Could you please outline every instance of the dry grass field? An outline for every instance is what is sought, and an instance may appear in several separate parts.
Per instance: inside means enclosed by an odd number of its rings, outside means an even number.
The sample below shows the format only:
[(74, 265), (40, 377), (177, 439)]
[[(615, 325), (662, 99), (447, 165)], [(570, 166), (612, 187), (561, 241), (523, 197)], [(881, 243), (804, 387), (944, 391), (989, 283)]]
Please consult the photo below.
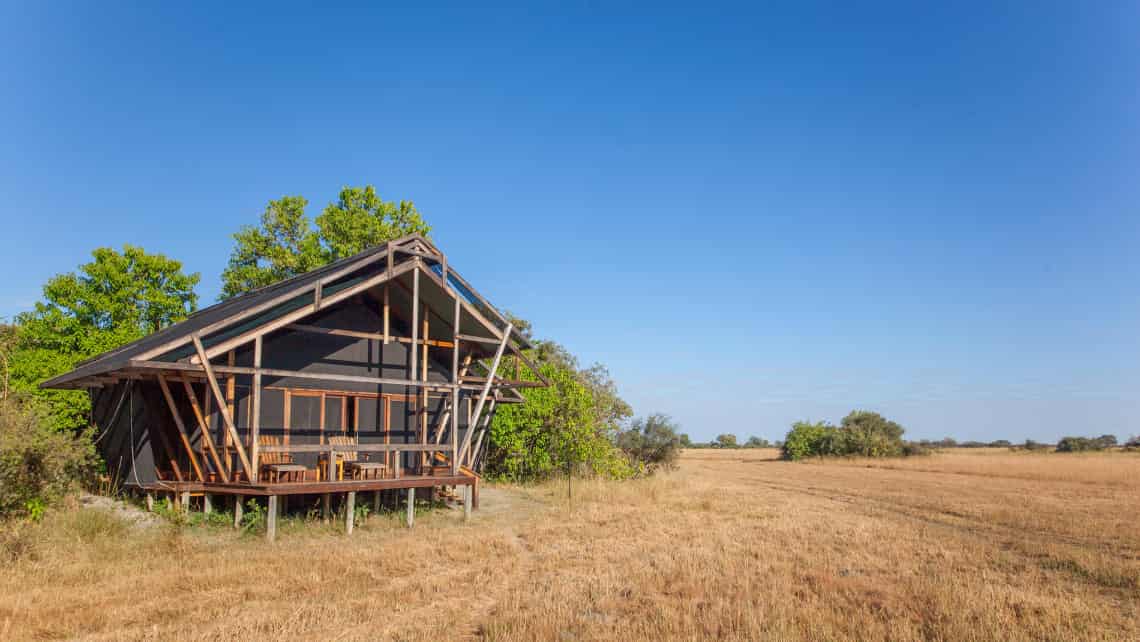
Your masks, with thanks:
[(1071, 455), (960, 451), (904, 461), (804, 463), (775, 462), (775, 451), (686, 451), (678, 472), (628, 483), (575, 482), (573, 510), (567, 507), (564, 482), (535, 488), (489, 488), (476, 519), (463, 524), (454, 510), (421, 515), (414, 530), (401, 529), (395, 517), (372, 517), (348, 539), (331, 527), (287, 522), (275, 544), (215, 527), (178, 530), (162, 525), (138, 531), (91, 509), (55, 513), (24, 538), (32, 548), (0, 570), (0, 639), (167, 640), (364, 639), (623, 640), (659, 639), (898, 640), (1140, 640), (1140, 455), (1126, 454)]

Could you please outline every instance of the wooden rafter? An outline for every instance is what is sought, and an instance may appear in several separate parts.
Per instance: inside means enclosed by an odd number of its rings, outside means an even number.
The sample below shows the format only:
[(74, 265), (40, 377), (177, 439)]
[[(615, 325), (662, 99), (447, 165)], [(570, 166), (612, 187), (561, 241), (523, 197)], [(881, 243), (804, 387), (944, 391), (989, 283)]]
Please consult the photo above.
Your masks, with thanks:
[[(195, 392), (186, 374), (182, 373), (181, 379), (185, 393), (188, 398), (200, 432), (202, 440), (208, 450), (223, 481), (229, 482), (228, 468), (224, 466), (215, 448), (206, 417), (200, 406)], [(160, 382), (166, 379), (159, 374)]]
[(192, 467), (199, 480), (204, 481), (205, 477), (192, 448), (186, 428), (178, 411), (164, 376), (158, 375), (158, 381), (163, 394), (173, 418), (182, 443), (185, 449)]
[(223, 394), (218, 384), (208, 356), (199, 336), (195, 333), (192, 337), (195, 348), (201, 361), (201, 366), (206, 376), (206, 380), (218, 406), (218, 410), (222, 417), (226, 427), (234, 441), (235, 449), (238, 454), (247, 478), (253, 480), (256, 476), (242, 444), (232, 417), (226, 406)]

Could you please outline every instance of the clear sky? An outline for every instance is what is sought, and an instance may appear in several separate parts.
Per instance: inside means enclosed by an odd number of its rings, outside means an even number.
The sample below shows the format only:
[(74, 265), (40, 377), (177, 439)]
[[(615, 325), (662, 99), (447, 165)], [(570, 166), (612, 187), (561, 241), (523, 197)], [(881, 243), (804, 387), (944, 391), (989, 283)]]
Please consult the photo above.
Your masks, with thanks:
[(375, 184), (386, 199), (414, 199), (451, 261), (496, 304), (533, 321), (538, 335), (559, 340), (587, 362), (605, 362), (638, 413), (667, 412), (697, 440), (723, 432), (779, 438), (796, 419), (837, 419), (854, 407), (877, 410), (903, 423), (912, 438), (1053, 439), (1064, 434), (1140, 434), (1140, 13), (1136, 2), (903, 3), (854, 8), (841, 2), (763, 9), (742, 5), (610, 7), (609, 3), (404, 11), (219, 3), (22, 3), (0, 7), (0, 317), (30, 308), (48, 276), (76, 268), (96, 246), (131, 243), (178, 258), (202, 276), (202, 303), (214, 301), (236, 228), (256, 221), (268, 198), (304, 194), (314, 216), (346, 185)]

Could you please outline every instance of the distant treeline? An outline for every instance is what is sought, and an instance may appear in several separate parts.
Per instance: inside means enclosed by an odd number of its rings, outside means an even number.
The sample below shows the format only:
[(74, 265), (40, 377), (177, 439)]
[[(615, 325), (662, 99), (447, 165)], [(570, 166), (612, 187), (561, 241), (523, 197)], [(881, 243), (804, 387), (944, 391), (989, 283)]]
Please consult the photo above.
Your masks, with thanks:
[(680, 435), (680, 447), (697, 449), (706, 448), (730, 449), (741, 448), (777, 448), (783, 450), (787, 458), (792, 459), (814, 456), (844, 456), (851, 455), (874, 456), (889, 456), (925, 454), (929, 451), (956, 448), (1007, 448), (1013, 450), (1071, 452), (1101, 451), (1119, 447), (1129, 451), (1140, 450), (1140, 436), (1134, 436), (1121, 445), (1115, 435), (1107, 434), (1096, 437), (1067, 436), (1054, 443), (1040, 442), (1030, 439), (1016, 443), (1009, 440), (980, 441), (974, 440), (958, 441), (950, 437), (937, 440), (902, 441), (902, 427), (874, 413), (854, 412), (839, 426), (822, 423), (797, 422), (784, 440), (771, 441), (753, 435), (741, 444), (735, 434), (724, 433), (707, 442), (693, 442), (687, 434)]

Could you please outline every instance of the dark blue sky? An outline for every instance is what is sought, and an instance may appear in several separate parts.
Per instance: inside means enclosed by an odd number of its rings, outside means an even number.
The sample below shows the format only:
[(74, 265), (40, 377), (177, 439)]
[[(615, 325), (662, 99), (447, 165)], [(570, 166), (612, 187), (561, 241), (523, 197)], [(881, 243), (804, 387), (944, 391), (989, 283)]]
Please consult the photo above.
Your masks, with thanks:
[(605, 2), (553, 8), (389, 10), (197, 3), (160, 8), (122, 3), (28, 3), (0, 8), (0, 190), (3, 194), (0, 317), (29, 308), (49, 275), (76, 268), (94, 247), (129, 242), (171, 255), (202, 274), (202, 303), (214, 301), (235, 229), (255, 221), (269, 198), (301, 193), (315, 216), (343, 185), (376, 184), (387, 199), (414, 199), (450, 258), (493, 302), (533, 321), (539, 335), (560, 340), (584, 359), (608, 364), (637, 412), (667, 411), (697, 439), (725, 432), (778, 438), (795, 419), (837, 419), (854, 407), (880, 410), (920, 437), (1052, 439), (1064, 434), (1140, 433), (1140, 303), (1135, 295), (1140, 271), (1140, 11), (1135, 3), (947, 3), (954, 6), (816, 4), (764, 9), (741, 5), (609, 7)]

